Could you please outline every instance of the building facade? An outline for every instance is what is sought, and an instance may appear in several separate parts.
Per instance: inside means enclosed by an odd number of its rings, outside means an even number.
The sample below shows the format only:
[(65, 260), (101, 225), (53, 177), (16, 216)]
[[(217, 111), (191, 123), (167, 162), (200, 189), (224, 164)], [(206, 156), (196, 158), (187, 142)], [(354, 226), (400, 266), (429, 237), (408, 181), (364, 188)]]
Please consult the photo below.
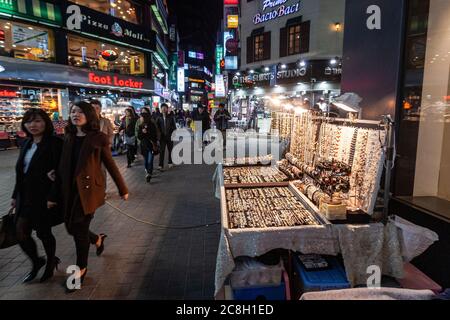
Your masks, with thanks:
[[(305, 0), (301, 1), (295, 0), (244, 0), (239, 2), (239, 16), (237, 34), (239, 41), (239, 64), (237, 70), (228, 70), (228, 82), (230, 107), (233, 115), (244, 122), (248, 122), (259, 114), (259, 117), (266, 117), (269, 110), (277, 109), (281, 106), (310, 108), (323, 99), (327, 100), (340, 94), (340, 85), (343, 30), (345, 15), (345, 0)], [(224, 23), (229, 27), (230, 18), (225, 14)], [(234, 48), (225, 42), (225, 55), (228, 47)], [(225, 31), (224, 36), (226, 41), (227, 34)]]
[(0, 102), (0, 131), (13, 133), (19, 130), (21, 116), (29, 107), (41, 107), (48, 111), (54, 119), (67, 119), (69, 104), (78, 99), (96, 98), (102, 101), (105, 113), (112, 117), (119, 115), (125, 106), (133, 106), (138, 109), (170, 98), (167, 75), (168, 69), (168, 48), (167, 8), (161, 0), (147, 1), (122, 0), (102, 1), (73, 0), (75, 2), (42, 0), (1, 0), (0, 5)]

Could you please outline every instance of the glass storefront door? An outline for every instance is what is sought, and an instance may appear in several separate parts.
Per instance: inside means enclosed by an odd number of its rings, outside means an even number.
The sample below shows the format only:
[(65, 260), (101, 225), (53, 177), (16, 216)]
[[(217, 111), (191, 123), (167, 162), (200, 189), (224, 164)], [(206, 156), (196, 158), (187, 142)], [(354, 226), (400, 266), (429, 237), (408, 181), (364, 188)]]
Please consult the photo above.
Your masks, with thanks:
[(394, 192), (397, 197), (450, 220), (450, 21), (449, 17), (450, 9), (450, 2), (446, 0), (411, 0), (408, 21), (405, 65), (404, 98), (400, 117), (397, 170)]

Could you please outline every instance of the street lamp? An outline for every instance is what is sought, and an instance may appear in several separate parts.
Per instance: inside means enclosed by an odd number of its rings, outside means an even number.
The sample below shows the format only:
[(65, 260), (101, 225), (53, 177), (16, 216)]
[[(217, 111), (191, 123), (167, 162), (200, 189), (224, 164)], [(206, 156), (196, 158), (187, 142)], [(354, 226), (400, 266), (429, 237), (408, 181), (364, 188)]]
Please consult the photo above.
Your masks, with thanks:
[(340, 22), (336, 22), (334, 26), (335, 26), (336, 33), (337, 31), (338, 33), (341, 29), (341, 23)]

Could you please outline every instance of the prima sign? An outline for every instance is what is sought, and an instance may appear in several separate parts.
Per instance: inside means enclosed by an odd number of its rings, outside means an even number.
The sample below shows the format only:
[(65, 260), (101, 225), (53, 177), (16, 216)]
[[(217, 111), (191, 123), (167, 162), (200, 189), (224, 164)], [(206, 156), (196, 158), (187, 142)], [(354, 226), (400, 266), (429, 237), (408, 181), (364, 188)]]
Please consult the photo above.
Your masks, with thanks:
[(264, 0), (263, 3), (263, 11), (264, 11), (268, 8), (273, 8), (279, 5), (282, 5), (288, 1), (289, 0)]
[[(291, 5), (284, 5), (289, 0), (265, 0), (263, 3), (263, 10), (259, 13), (254, 16), (253, 21), (255, 25), (273, 20), (279, 18), (299, 12), (300, 8), (300, 2), (295, 3)], [(268, 12), (264, 11), (269, 8), (274, 10)]]

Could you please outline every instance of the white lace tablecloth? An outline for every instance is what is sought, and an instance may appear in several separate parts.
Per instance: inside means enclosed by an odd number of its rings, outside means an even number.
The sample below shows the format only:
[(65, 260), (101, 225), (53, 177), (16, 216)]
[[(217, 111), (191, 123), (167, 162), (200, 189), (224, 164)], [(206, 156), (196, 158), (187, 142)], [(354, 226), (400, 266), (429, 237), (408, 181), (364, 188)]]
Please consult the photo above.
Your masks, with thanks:
[[(227, 277), (235, 268), (234, 259), (240, 256), (256, 257), (278, 248), (288, 249), (306, 254), (342, 255), (348, 279), (352, 286), (361, 284), (365, 285), (369, 276), (368, 267), (374, 265), (379, 266), (382, 274), (398, 278), (403, 278), (403, 267), (402, 248), (398, 230), (394, 222), (390, 220), (387, 224), (378, 223), (359, 225), (332, 225), (292, 227), (253, 229), (228, 229), (227, 226), (223, 226), (217, 255), (215, 281), (215, 296), (221, 290)], [(213, 178), (215, 190), (215, 195), (219, 200), (221, 196), (220, 190), (223, 185), (222, 165), (218, 165)], [(222, 221), (228, 220), (222, 217)]]
[(398, 278), (403, 278), (403, 262), (400, 244), (395, 223), (389, 222), (386, 226), (380, 223), (361, 225), (338, 225), (310, 226), (290, 228), (244, 229), (243, 230), (222, 228), (221, 237), (217, 256), (215, 280), (215, 296), (221, 290), (227, 277), (235, 267), (234, 258), (241, 256), (257, 257), (277, 248), (288, 249), (306, 254), (316, 254), (333, 255), (342, 254), (348, 280), (353, 285), (366, 284), (368, 278), (371, 274), (367, 274), (367, 267), (374, 265), (379, 266), (382, 274)]

